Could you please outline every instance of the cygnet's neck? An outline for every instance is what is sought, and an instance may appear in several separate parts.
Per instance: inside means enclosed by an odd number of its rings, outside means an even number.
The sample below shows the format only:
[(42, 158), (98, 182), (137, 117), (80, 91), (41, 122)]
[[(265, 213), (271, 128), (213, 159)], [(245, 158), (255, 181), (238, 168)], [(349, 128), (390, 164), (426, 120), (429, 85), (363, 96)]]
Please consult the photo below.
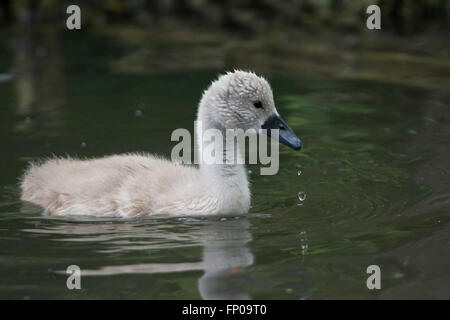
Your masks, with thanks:
[[(215, 129), (221, 131), (223, 152), (218, 152), (209, 158), (208, 164), (203, 160), (200, 161), (200, 168), (205, 184), (207, 192), (222, 200), (229, 210), (221, 213), (239, 213), (248, 211), (250, 203), (250, 194), (247, 173), (243, 161), (236, 161), (244, 156), (238, 146), (234, 143), (230, 145), (226, 143), (226, 133), (227, 129), (221, 124), (214, 121), (202, 106), (200, 106), (196, 124), (197, 126), (197, 136), (196, 138), (199, 154), (202, 154), (205, 148), (211, 148), (210, 144), (214, 144), (214, 141), (210, 141), (202, 138), (203, 133), (209, 129)], [(221, 160), (221, 164), (214, 160)], [(212, 160), (215, 161), (211, 164)]]

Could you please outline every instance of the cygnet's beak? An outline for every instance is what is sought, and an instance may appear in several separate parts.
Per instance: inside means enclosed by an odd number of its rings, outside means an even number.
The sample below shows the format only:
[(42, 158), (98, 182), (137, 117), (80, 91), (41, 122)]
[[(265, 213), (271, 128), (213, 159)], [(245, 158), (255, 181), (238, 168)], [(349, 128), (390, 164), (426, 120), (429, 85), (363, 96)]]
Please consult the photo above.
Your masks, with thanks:
[(297, 137), (293, 131), (288, 125), (279, 115), (273, 114), (266, 120), (262, 126), (263, 129), (267, 129), (266, 134), (271, 138), (271, 129), (279, 129), (279, 141), (285, 145), (290, 147), (295, 150), (301, 150), (302, 146), (301, 140)]

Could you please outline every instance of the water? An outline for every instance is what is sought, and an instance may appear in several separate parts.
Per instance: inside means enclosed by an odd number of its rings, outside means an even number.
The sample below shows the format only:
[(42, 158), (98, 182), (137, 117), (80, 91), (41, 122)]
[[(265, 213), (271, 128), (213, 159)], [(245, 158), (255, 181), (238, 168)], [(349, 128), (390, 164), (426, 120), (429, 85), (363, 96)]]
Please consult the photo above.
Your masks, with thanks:
[[(424, 44), (412, 41), (385, 43), (369, 42), (358, 47), (345, 47), (345, 41), (322, 40), (318, 41), (238, 40), (230, 47), (222, 45), (223, 35), (175, 33), (166, 37), (151, 31), (147, 34), (125, 27), (100, 32), (66, 33), (33, 28), (32, 35), (18, 28), (1, 35), (0, 74), (12, 74), (0, 82), (0, 138), (2, 142), (0, 180), (0, 298), (34, 299), (41, 298), (111, 298), (164, 299), (239, 298), (243, 299), (402, 298), (450, 298), (450, 130), (448, 50), (438, 41)], [(176, 127), (192, 130), (197, 104), (202, 92), (219, 72), (236, 66), (253, 69), (265, 74), (272, 84), (278, 109), (305, 145), (300, 153), (280, 147), (280, 170), (276, 176), (251, 175), (253, 205), (249, 214), (232, 217), (111, 219), (75, 218), (54, 218), (44, 215), (41, 209), (20, 201), (17, 182), (28, 161), (53, 155), (87, 157), (134, 151), (147, 151), (169, 156), (173, 144), (169, 136)], [(366, 289), (366, 268), (374, 263), (382, 269), (382, 291)], [(79, 265), (83, 274), (80, 291), (67, 289), (65, 269), (72, 264)], [(300, 189), (309, 196), (299, 207), (297, 193)], [(258, 166), (248, 166), (249, 173), (259, 171)], [(300, 164), (304, 175), (298, 176)]]

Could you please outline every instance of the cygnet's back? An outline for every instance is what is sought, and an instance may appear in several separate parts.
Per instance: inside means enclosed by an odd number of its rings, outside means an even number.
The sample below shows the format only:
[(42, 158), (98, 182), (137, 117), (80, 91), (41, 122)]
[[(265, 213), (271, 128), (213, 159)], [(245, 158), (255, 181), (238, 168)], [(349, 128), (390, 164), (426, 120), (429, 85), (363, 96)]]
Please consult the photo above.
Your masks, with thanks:
[(172, 197), (174, 202), (183, 200), (186, 196), (182, 190), (186, 190), (186, 186), (191, 184), (190, 190), (194, 195), (202, 185), (199, 170), (193, 167), (175, 165), (169, 161), (148, 155), (124, 154), (89, 160), (65, 159), (57, 158), (48, 160), (42, 164), (31, 164), (25, 175), (21, 185), (22, 189), (22, 199), (35, 203), (47, 209), (51, 214), (62, 215), (135, 216), (161, 212), (167, 205), (167, 197)]

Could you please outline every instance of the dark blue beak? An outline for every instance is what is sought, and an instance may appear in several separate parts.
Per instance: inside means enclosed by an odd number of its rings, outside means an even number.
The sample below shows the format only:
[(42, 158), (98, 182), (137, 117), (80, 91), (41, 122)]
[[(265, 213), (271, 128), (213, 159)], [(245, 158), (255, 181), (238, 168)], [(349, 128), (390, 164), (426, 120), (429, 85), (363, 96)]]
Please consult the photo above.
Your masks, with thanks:
[(290, 147), (295, 150), (302, 150), (302, 142), (295, 134), (285, 121), (280, 117), (274, 114), (266, 120), (262, 126), (263, 129), (267, 129), (266, 134), (271, 138), (271, 129), (279, 129), (279, 142), (285, 145)]

